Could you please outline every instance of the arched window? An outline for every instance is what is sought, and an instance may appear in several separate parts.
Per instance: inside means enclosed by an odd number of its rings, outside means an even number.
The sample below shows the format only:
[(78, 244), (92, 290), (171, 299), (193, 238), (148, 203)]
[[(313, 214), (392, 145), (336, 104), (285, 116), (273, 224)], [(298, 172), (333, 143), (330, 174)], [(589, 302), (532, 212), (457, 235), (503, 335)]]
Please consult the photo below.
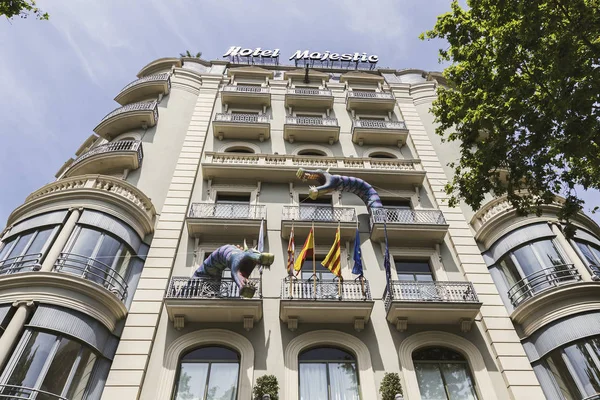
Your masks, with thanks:
[(421, 397), (424, 400), (477, 400), (476, 392), (467, 361), (464, 356), (450, 349), (439, 347), (427, 347), (415, 351), (412, 355), (413, 360)]
[(376, 153), (372, 153), (368, 156), (371, 158), (386, 159), (396, 159), (398, 158), (394, 155), (389, 153), (381, 152), (374, 152)]
[(359, 384), (357, 370), (357, 365), (355, 356), (343, 350), (330, 347), (311, 348), (301, 353), (298, 358), (299, 365), (300, 393), (300, 400), (359, 400)]
[(237, 146), (235, 147), (231, 147), (226, 149), (225, 152), (230, 153), (234, 153), (251, 154), (255, 154), (255, 152), (253, 149), (245, 147)]
[(298, 155), (309, 156), (324, 156), (328, 155), (324, 152), (319, 150), (309, 149), (305, 149), (307, 150), (302, 150), (298, 152)]
[(211, 346), (213, 347), (203, 347), (189, 351), (181, 359), (178, 371), (177, 385), (174, 396), (174, 400), (233, 400), (237, 398), (238, 381), (240, 360), (240, 355), (236, 352), (224, 347)]

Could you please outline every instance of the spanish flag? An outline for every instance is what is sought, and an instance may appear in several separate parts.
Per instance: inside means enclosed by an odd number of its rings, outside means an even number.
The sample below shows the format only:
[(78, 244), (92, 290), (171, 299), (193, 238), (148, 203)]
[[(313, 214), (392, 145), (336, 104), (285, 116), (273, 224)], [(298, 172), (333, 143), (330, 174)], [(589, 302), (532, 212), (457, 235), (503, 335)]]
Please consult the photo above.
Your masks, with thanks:
[(335, 275), (341, 279), (341, 249), (340, 228), (338, 227), (335, 238), (334, 242), (329, 252), (324, 260), (323, 259), (322, 265), (327, 268)]
[(296, 271), (296, 275), (298, 274), (307, 256), (312, 256), (314, 251), (314, 236), (313, 229), (311, 229), (306, 240), (304, 245), (300, 252), (300, 253), (294, 264), (294, 270)]

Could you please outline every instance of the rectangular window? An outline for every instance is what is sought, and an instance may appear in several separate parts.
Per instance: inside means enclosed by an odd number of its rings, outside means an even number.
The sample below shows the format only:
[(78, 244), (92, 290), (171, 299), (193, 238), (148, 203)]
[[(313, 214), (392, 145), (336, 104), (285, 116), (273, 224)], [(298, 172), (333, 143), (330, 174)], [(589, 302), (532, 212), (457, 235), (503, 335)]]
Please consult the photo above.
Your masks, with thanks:
[(428, 261), (422, 260), (396, 260), (395, 264), (398, 280), (405, 281), (416, 281), (431, 282), (435, 280)]
[(250, 203), (251, 197), (250, 193), (237, 193), (233, 194), (219, 193), (217, 195), (215, 207), (215, 217), (220, 218), (248, 218), (250, 215)]

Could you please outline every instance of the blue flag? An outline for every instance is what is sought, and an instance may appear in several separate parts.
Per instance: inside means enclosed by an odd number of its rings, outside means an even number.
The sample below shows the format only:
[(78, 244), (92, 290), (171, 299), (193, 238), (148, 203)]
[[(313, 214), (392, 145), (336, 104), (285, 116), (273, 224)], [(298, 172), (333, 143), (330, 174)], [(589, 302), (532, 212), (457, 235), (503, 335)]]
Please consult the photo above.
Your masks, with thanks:
[(390, 258), (387, 231), (386, 222), (384, 219), (385, 244), (384, 266), (385, 270), (386, 276), (386, 284), (389, 286), (391, 279), (391, 273)]
[[(264, 218), (261, 222), (257, 247), (257, 249), (261, 254), (264, 250)], [(263, 268), (262, 264), (259, 268), (259, 272), (262, 273), (263, 269)]]
[(356, 235), (354, 245), (354, 256), (353, 254), (354, 265), (352, 271), (353, 274), (361, 276), (363, 275), (362, 254), (361, 252), (360, 241), (359, 231), (357, 227), (356, 231)]

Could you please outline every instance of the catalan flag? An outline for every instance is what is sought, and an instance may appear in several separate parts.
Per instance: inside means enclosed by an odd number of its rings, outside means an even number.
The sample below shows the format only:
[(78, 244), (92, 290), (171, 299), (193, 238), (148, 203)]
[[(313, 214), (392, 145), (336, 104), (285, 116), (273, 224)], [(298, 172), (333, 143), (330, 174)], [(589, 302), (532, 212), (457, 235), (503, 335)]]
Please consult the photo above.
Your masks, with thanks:
[(327, 268), (335, 275), (341, 278), (341, 248), (340, 229), (338, 226), (336, 233), (334, 242), (329, 252), (323, 261), (322, 265)]
[(293, 272), (295, 252), (295, 248), (294, 229), (292, 225), (287, 251), (288, 254), (287, 269), (288, 274), (290, 277), (293, 276)]
[(294, 266), (294, 270), (296, 271), (296, 275), (298, 274), (307, 256), (312, 256), (314, 251), (314, 234), (313, 229), (311, 229), (306, 240), (304, 245), (298, 257), (295, 261)]

